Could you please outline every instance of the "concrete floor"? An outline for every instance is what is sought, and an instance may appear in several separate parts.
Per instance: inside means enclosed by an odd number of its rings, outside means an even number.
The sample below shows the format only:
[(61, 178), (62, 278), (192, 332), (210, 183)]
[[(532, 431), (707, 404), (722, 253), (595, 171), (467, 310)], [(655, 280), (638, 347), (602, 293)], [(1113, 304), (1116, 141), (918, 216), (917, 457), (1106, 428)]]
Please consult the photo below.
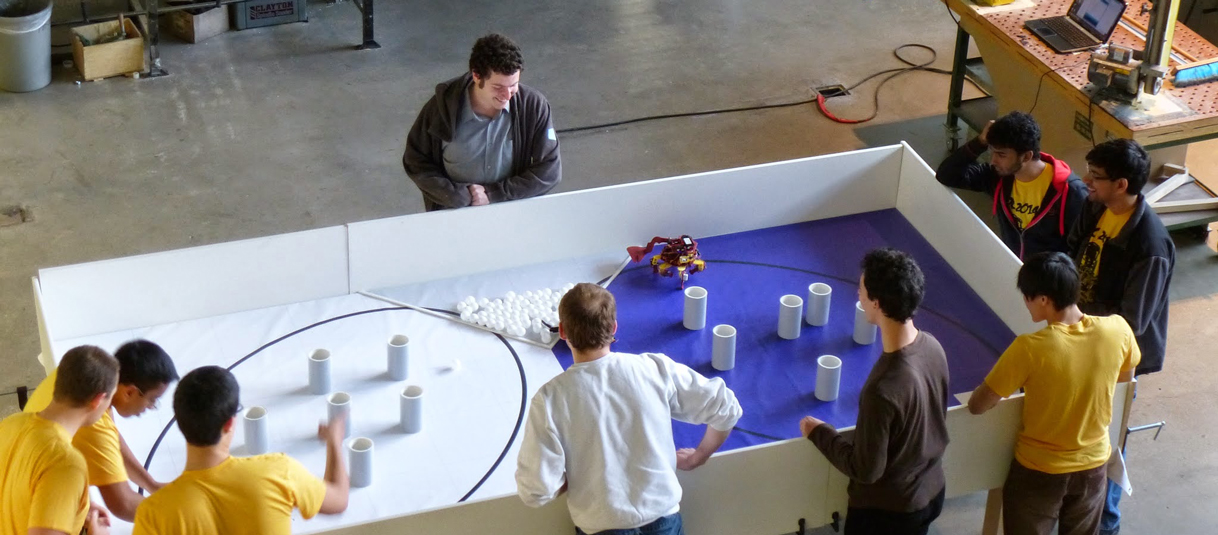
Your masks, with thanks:
[[(421, 197), (400, 168), (405, 133), (436, 82), (462, 73), (473, 39), (491, 30), (511, 35), (525, 50), (524, 82), (548, 94), (559, 129), (651, 115), (807, 99), (812, 86), (856, 81), (875, 70), (900, 66), (890, 51), (901, 43), (925, 43), (940, 52), (936, 67), (949, 69), (955, 28), (942, 4), (934, 0), (708, 1), (645, 0), (587, 1), (532, 0), (526, 3), (484, 2), (377, 3), (379, 51), (355, 52), (360, 23), (351, 3), (310, 5), (310, 23), (225, 34), (194, 46), (164, 38), (162, 56), (170, 77), (138, 81), (120, 78), (76, 86), (76, 72), (57, 66), (53, 85), (30, 95), (0, 94), (0, 205), (31, 205), (36, 221), (0, 230), (0, 394), (41, 378), (29, 278), (40, 268), (220, 242), (422, 211)], [(942, 125), (948, 77), (914, 72), (884, 88), (879, 119), (860, 127), (831, 123), (809, 106), (647, 123), (562, 136), (566, 191), (847, 150), (907, 140), (933, 165), (945, 155)], [(1143, 379), (1132, 422), (1169, 421), (1158, 443), (1144, 435), (1131, 438), (1129, 455), (1137, 491), (1125, 504), (1125, 533), (1211, 533), (1218, 524), (1218, 456), (1213, 433), (1215, 400), (1211, 341), (1218, 335), (1218, 261), (1193, 234), (1180, 234), (1181, 258), (1175, 280), (1167, 371)], [(932, 533), (974, 533), (980, 524), (984, 495), (953, 499)], [(840, 116), (867, 116), (874, 84), (831, 103)], [(15, 396), (2, 395), (0, 415), (15, 409)]]

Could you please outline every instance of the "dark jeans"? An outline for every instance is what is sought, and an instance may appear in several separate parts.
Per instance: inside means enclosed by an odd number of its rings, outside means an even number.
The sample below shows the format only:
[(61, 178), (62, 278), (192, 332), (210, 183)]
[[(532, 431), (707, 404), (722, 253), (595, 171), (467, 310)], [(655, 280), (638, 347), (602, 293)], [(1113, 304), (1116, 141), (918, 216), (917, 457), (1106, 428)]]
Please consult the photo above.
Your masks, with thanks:
[(1059, 535), (1095, 535), (1098, 531), (1107, 490), (1106, 465), (1091, 469), (1062, 474), (1049, 474), (1027, 468), (1017, 461), (1012, 461), (1009, 473), (1003, 488), (1003, 526), (1005, 535), (1048, 535), (1052, 533), (1054, 525), (1060, 523), (1058, 530)]
[[(591, 535), (684, 535), (683, 524), (680, 513), (676, 513), (671, 515), (665, 516), (641, 527), (628, 529), (614, 529), (597, 532)], [(576, 530), (577, 535), (590, 535), (577, 527)]]
[(931, 501), (926, 507), (912, 512), (895, 512), (869, 508), (848, 507), (844, 535), (926, 535), (930, 525), (941, 513), (945, 497), (945, 489), (942, 489)]

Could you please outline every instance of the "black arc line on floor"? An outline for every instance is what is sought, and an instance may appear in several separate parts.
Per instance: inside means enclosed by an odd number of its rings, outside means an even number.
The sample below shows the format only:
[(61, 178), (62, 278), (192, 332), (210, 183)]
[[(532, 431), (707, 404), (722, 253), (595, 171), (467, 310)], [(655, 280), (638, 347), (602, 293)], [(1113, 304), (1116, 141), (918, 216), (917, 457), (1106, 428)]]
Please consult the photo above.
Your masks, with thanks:
[[(521, 401), (516, 424), (508, 441), (494, 463), (476, 484), (463, 496), (457, 502), (464, 502), (478, 490), (499, 466), (516, 440), (523, 422), (527, 401), (527, 382), (521, 359), (511, 344), (499, 333), (492, 333), (501, 341), (511, 354), (517, 366), (521, 383)], [(267, 349), (286, 339), (316, 327), (340, 320), (363, 315), (391, 311), (417, 311), (409, 307), (385, 307), (346, 314), (326, 319), (298, 329), (267, 343), (228, 366), (226, 370), (231, 372), (234, 368)], [(151, 461), (163, 440), (176, 421), (174, 416), (161, 432), (151, 448), (144, 464), (145, 471), (150, 467)], [(427, 308), (428, 311), (456, 316), (455, 312), (439, 309)], [(144, 489), (140, 488), (138, 492), (142, 495)]]

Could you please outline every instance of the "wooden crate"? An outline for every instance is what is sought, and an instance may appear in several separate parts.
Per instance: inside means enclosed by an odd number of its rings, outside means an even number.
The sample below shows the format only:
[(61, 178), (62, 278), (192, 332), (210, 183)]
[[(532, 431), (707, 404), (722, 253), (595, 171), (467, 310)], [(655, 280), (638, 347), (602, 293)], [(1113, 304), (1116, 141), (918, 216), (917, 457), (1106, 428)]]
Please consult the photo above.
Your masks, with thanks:
[(1207, 246), (1216, 252), (1218, 252), (1218, 222), (1214, 222), (1209, 224), (1207, 228), (1208, 232), (1207, 242)]
[(210, 8), (196, 15), (186, 11), (173, 12), (168, 15), (169, 27), (174, 35), (190, 43), (198, 43), (204, 40), (229, 30), (230, 24), (229, 10), (225, 8)]
[(121, 21), (112, 21), (77, 27), (72, 30), (73, 55), (75, 63), (83, 78), (91, 81), (118, 75), (143, 71), (144, 65), (144, 44), (142, 35), (130, 19), (123, 19), (121, 23), (126, 29), (127, 38), (120, 41), (96, 45), (84, 46), (81, 41), (81, 35), (93, 41), (105, 35), (114, 33)]

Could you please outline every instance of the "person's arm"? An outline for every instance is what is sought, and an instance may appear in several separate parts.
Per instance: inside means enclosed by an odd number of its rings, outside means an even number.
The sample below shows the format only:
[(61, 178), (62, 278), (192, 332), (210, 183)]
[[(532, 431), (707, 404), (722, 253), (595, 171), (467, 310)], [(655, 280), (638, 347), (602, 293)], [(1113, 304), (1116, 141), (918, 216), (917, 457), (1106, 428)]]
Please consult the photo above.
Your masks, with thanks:
[(547, 193), (561, 181), (561, 160), (557, 135), (552, 123), (550, 105), (542, 98), (537, 104), (522, 112), (531, 111), (533, 116), (528, 118), (533, 129), (525, 134), (531, 137), (533, 152), (527, 155), (529, 162), (522, 173), (498, 182), (484, 185), (486, 195), (491, 203), (534, 197)]
[(1073, 258), (1077, 249), (1070, 245), (1070, 237), (1082, 215), (1085, 204), (1086, 206), (1088, 191), (1084, 183), (1078, 178), (1073, 176), (1067, 180), (1065, 193), (1066, 197), (1064, 219), (1065, 235), (1067, 250), (1062, 252)]
[(811, 431), (806, 435), (816, 446), (835, 468), (852, 480), (865, 484), (872, 484), (881, 477), (887, 468), (887, 456), (891, 437), (889, 432), (896, 414), (893, 406), (886, 400), (873, 396), (866, 396), (860, 399), (858, 419), (854, 432), (853, 441), (847, 440), (829, 424), (813, 419)]
[(1118, 313), (1127, 321), (1135, 336), (1142, 336), (1154, 319), (1154, 312), (1162, 307), (1168, 298), (1167, 281), (1171, 274), (1171, 268), (1168, 258), (1160, 256), (1153, 256), (1134, 264), (1127, 276), (1123, 295)]
[[(90, 503), (88, 512), (85, 519), (82, 533), (85, 535), (109, 535), (110, 532), (111, 518), (108, 512), (103, 508)], [(46, 528), (29, 528), (26, 535), (73, 535), (61, 530)]]
[(972, 415), (980, 415), (994, 408), (1000, 400), (1013, 394), (1027, 382), (1032, 357), (1028, 349), (1024, 347), (1025, 341), (1024, 337), (1018, 337), (1000, 357), (984, 380), (974, 391), (968, 401), (968, 409)]
[(1135, 336), (1131, 328), (1127, 324), (1124, 328), (1126, 333), (1125, 354), (1122, 364), (1121, 371), (1118, 377), (1118, 382), (1128, 382), (1132, 381), (1135, 375), (1137, 366), (1140, 362), (1141, 358), (1141, 352)]
[(349, 477), (342, 453), (342, 445), (346, 423), (343, 418), (338, 418), (326, 424), (319, 424), (319, 436), (325, 441), (326, 449), (326, 466), (323, 478), (325, 485), (325, 495), (318, 512), (329, 515), (342, 513), (347, 509), (349, 494)]
[[(105, 522), (97, 521), (108, 525), (108, 518), (103, 509), (90, 502), (88, 494), (88, 473), (84, 463), (67, 460), (60, 460), (42, 473), (34, 487), (29, 503), (27, 524), (29, 533), (67, 533), (71, 535), (77, 535), (85, 522), (92, 518), (103, 518)], [(97, 526), (104, 531), (105, 526)]]
[(971, 140), (946, 158), (939, 166), (936, 172), (936, 179), (945, 186), (981, 192), (991, 193), (996, 186), (997, 175), (991, 164), (978, 162), (977, 158), (987, 150), (986, 135), (993, 121), (989, 121), (979, 136)]
[(114, 516), (128, 522), (134, 522), (137, 509), (144, 497), (135, 492), (127, 481), (97, 487), (106, 505)]
[[(150, 493), (157, 491), (165, 485), (159, 482), (154, 479), (130, 449), (121, 435), (119, 435), (119, 440), (123, 462), (130, 480), (140, 487), (146, 490)], [(123, 518), (129, 522), (131, 520)]]
[(471, 205), (471, 198), (468, 185), (455, 182), (445, 173), (443, 166), (443, 154), (435, 152), (437, 144), (429, 132), (431, 124), (430, 118), (434, 115), (431, 108), (442, 105), (434, 95), (419, 113), (407, 137), (403, 160), (404, 170), (421, 191), (424, 199), (446, 208), (458, 208)]
[(567, 489), (565, 452), (554, 428), (543, 396), (540, 391), (532, 400), (521, 444), (517, 470), (515, 475), (519, 496), (524, 504), (531, 507), (540, 507), (550, 502)]
[(968, 401), (968, 409), (971, 414), (976, 415), (981, 415), (995, 407), (1002, 398), (991, 388), (983, 381), (974, 391)]
[(703, 437), (697, 448), (684, 448), (677, 451), (677, 469), (685, 471), (691, 471), (703, 465), (722, 445), (730, 434), (730, 430), (722, 431), (708, 425)]

